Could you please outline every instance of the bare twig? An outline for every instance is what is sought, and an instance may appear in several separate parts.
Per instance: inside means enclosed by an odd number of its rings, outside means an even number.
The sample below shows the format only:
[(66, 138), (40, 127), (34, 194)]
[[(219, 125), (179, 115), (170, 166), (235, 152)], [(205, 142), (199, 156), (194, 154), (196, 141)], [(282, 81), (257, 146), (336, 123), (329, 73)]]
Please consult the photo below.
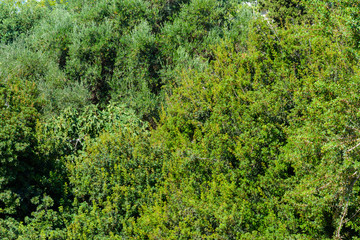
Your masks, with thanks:
[[(355, 172), (355, 173), (351, 175), (351, 177), (356, 176), (354, 180), (351, 183), (348, 189), (347, 195), (346, 198), (346, 204), (341, 215), (340, 222), (336, 232), (335, 237), (337, 239), (341, 239), (341, 231), (343, 224), (347, 222), (349, 220), (344, 221), (345, 218), (347, 214), (349, 203), (349, 195), (351, 194), (353, 187), (360, 177), (360, 175), (358, 175), (358, 171)], [(358, 144), (359, 146), (360, 144), (360, 143)]]
[(353, 215), (344, 222), (345, 224), (352, 219), (360, 212), (360, 207)]
[(351, 148), (346, 151), (347, 152), (349, 152), (353, 150), (359, 146), (360, 146), (360, 141), (358, 144)]

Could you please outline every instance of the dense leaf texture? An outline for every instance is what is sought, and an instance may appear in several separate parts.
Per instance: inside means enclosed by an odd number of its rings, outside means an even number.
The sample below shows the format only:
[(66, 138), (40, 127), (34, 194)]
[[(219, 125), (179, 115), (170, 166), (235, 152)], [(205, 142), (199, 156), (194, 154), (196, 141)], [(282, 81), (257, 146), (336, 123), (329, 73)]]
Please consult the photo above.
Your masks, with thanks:
[[(111, 0), (91, 1), (73, 0), (69, 1), (29, 1), (25, 4), (1, 3), (0, 90), (0, 237), (7, 239), (304, 239), (357, 239), (360, 233), (359, 208), (360, 95), (359, 42), (359, 5), (353, 1), (262, 1), (255, 7), (238, 1), (196, 0), (163, 1), (143, 0)], [(265, 19), (257, 10), (269, 10)]]

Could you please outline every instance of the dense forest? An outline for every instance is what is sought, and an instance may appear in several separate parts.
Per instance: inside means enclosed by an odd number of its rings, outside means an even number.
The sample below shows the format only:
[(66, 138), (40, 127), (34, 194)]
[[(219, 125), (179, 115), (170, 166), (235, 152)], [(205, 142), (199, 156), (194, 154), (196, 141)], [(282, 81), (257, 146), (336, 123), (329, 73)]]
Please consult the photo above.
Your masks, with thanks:
[(360, 2), (352, 0), (262, 0), (258, 1), (228, 0), (59, 0), (24, 1), (0, 0), (0, 239), (360, 239)]

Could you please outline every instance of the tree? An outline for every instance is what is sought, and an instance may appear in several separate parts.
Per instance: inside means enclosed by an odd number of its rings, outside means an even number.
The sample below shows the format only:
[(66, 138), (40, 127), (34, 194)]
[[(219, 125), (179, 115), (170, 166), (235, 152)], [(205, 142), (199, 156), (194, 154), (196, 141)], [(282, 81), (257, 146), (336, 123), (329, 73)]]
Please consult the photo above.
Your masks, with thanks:
[(40, 6), (37, 1), (28, 1), (22, 4), (18, 4), (17, 1), (11, 0), (5, 0), (0, 3), (0, 42), (6, 43), (10, 43), (16, 40), (20, 35), (25, 34), (35, 25), (40, 19), (46, 15), (45, 9)]
[(166, 177), (155, 194), (153, 204), (145, 206), (143, 214), (136, 224), (138, 237), (161, 238), (176, 238), (180, 236), (191, 238), (274, 238), (280, 236), (288, 238), (325, 238), (357, 235), (358, 225), (356, 218), (358, 196), (358, 161), (356, 155), (358, 134), (356, 125), (359, 100), (356, 96), (359, 69), (356, 60), (347, 46), (336, 44), (339, 35), (328, 36), (326, 31), (316, 25), (299, 26), (295, 25), (275, 29), (266, 22), (255, 23), (248, 44), (248, 51), (238, 53), (226, 42), (217, 49), (215, 59), (205, 71), (187, 70), (182, 73), (181, 82), (167, 101), (167, 106), (160, 125), (153, 135), (166, 150), (168, 160), (163, 163), (163, 172)]
[(23, 82), (16, 79), (9, 79), (5, 82), (3, 78), (0, 87), (0, 109), (1, 113), (0, 150), (1, 161), (0, 172), (0, 187), (1, 191), (0, 198), (0, 217), (12, 216), (18, 219), (21, 219), (31, 212), (32, 208), (30, 198), (42, 193), (41, 184), (39, 181), (44, 170), (42, 170), (43, 163), (38, 159), (34, 151), (36, 145), (35, 132), (35, 128), (36, 122), (40, 116), (39, 111), (41, 104), (37, 99), (37, 90), (35, 84), (30, 82)]
[(277, 24), (285, 27), (288, 21), (291, 24), (296, 23), (300, 23), (308, 17), (307, 15), (306, 2), (307, 1), (295, 0), (260, 0), (259, 5), (260, 9), (267, 12), (267, 16), (273, 20)]

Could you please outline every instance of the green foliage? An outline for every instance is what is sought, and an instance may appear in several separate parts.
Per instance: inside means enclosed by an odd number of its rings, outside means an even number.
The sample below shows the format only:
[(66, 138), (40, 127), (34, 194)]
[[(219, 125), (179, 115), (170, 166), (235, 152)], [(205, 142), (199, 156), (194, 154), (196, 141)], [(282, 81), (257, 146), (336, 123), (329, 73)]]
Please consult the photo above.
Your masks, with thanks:
[(43, 107), (41, 110), (45, 115), (49, 115), (60, 112), (63, 108), (70, 107), (77, 109), (84, 107), (88, 102), (90, 95), (83, 83), (70, 81), (67, 77), (59, 68), (56, 62), (50, 59), (48, 55), (36, 50), (29, 49), (23, 41), (19, 41), (11, 45), (3, 46), (0, 49), (0, 79), (10, 79), (14, 78), (35, 83), (37, 88), (39, 97), (44, 101)]
[(45, 195), (40, 201), (40, 197), (35, 197), (31, 200), (33, 204), (38, 205), (35, 212), (34, 210), (31, 217), (25, 217), (25, 223), (16, 221), (12, 218), (7, 218), (5, 221), (1, 219), (0, 222), (0, 236), (4, 239), (65, 239), (66, 233), (64, 229), (64, 225), (67, 220), (64, 216), (63, 210), (60, 207), (59, 211), (55, 211), (51, 209), (54, 203), (51, 197)]
[(0, 42), (7, 43), (13, 42), (16, 38), (22, 34), (26, 34), (40, 19), (46, 15), (46, 13), (42, 7), (35, 1), (27, 1), (27, 3), (21, 4), (16, 4), (16, 1), (10, 0), (3, 0), (0, 4)]
[(161, 165), (162, 157), (159, 151), (150, 145), (148, 132), (132, 125), (123, 125), (119, 128), (115, 128), (111, 131), (106, 131), (89, 143), (84, 151), (77, 157), (72, 157), (68, 159), (67, 165), (70, 176), (70, 184), (75, 198), (74, 205), (75, 212), (73, 221), (68, 227), (68, 238), (89, 238), (100, 239), (104, 238), (119, 239), (127, 235), (129, 223), (139, 216), (139, 209), (142, 204), (146, 204), (149, 200), (149, 194), (155, 190), (156, 184), (161, 178)]
[(0, 196), (0, 216), (12, 216), (21, 217), (29, 211), (29, 198), (39, 191), (36, 180), (42, 172), (38, 168), (42, 163), (35, 157), (34, 148), (36, 141), (34, 137), (35, 127), (36, 122), (39, 117), (38, 110), (42, 104), (36, 99), (37, 93), (35, 84), (28, 81), (22, 82), (16, 79), (6, 79), (0, 81), (0, 113), (1, 117), (0, 126), (0, 157), (1, 161), (0, 170), (0, 187), (1, 191)]
[(174, 55), (179, 48), (183, 49), (191, 56), (200, 56), (206, 59), (213, 57), (211, 46), (219, 43), (224, 35), (230, 39), (239, 42), (239, 38), (246, 38), (248, 25), (251, 20), (251, 9), (247, 8), (243, 5), (236, 1), (230, 1), (226, 4), (218, 1), (208, 0), (201, 0), (197, 1), (193, 1), (189, 4), (183, 7), (173, 22), (169, 22), (165, 24), (160, 35), (161, 51), (168, 62), (173, 61)]
[(49, 159), (60, 158), (72, 154), (78, 150), (82, 149), (92, 138), (96, 138), (102, 131), (110, 131), (114, 128), (118, 128), (124, 125), (131, 127), (147, 127), (136, 116), (134, 112), (121, 105), (112, 104), (103, 110), (99, 110), (95, 105), (90, 105), (81, 111), (77, 111), (76, 109), (68, 108), (61, 112), (60, 116), (55, 116), (37, 124), (37, 140), (40, 144), (40, 152), (44, 158), (46, 155)]
[(155, 37), (151, 32), (151, 27), (148, 22), (145, 21), (140, 23), (127, 35), (122, 38), (123, 47), (119, 49), (115, 63), (114, 76), (111, 82), (111, 88), (115, 90), (112, 93), (112, 98), (125, 103), (137, 111), (140, 116), (149, 115), (154, 116), (154, 112), (158, 106), (159, 101), (158, 101), (161, 88), (158, 73), (160, 66), (157, 55), (157, 45)]
[(295, 0), (260, 0), (259, 5), (260, 9), (267, 12), (267, 16), (271, 18), (277, 25), (285, 26), (287, 23), (294, 24), (300, 23), (309, 17), (306, 6), (307, 1)]
[[(237, 0), (226, 2), (210, 1), (156, 1), (128, 0), (124, 1), (108, 0), (92, 2), (75, 0), (64, 3), (59, 2), (56, 4), (45, 1), (20, 5), (18, 15), (25, 14), (25, 9), (39, 8), (42, 14), (27, 28), (28, 32), (8, 47), (4, 52), (13, 51), (6, 57), (14, 64), (18, 64), (17, 59), (30, 65), (25, 72), (26, 76), (34, 77), (34, 81), (40, 82), (39, 87), (46, 101), (45, 108), (46, 114), (58, 113), (67, 107), (81, 108), (90, 102), (105, 108), (110, 100), (123, 102), (135, 110), (141, 118), (153, 122), (153, 118), (158, 118), (160, 107), (164, 100), (164, 89), (177, 78), (176, 71), (184, 65), (182, 58), (192, 66), (203, 65), (214, 56), (210, 46), (218, 43), (223, 36), (233, 39), (246, 36), (248, 23), (251, 18), (251, 10), (245, 7)], [(19, 49), (25, 51), (19, 55)]]
[[(9, 0), (0, 4), (0, 239), (332, 239), (356, 239), (360, 232), (359, 211), (359, 107), (359, 4), (353, 1), (260, 1), (258, 6), (250, 6), (240, 0), (221, 1), (213, 0), (151, 0), (49, 1), (18, 3)], [(256, 11), (268, 9), (268, 15), (264, 18)]]
[(295, 26), (274, 30), (265, 23), (257, 23), (249, 40), (248, 52), (234, 52), (226, 43), (216, 51), (216, 58), (206, 71), (184, 71), (180, 85), (169, 99), (162, 123), (155, 136), (170, 151), (169, 160), (164, 162), (163, 173), (166, 177), (160, 185), (153, 205), (147, 205), (137, 224), (139, 237), (158, 238), (213, 238), (217, 239), (252, 238), (274, 238), (279, 235), (288, 238), (325, 238), (345, 236), (356, 236), (357, 223), (351, 223), (356, 215), (358, 179), (356, 153), (351, 154), (358, 138), (356, 125), (359, 100), (357, 96), (358, 66), (350, 48), (336, 44), (337, 35), (330, 40), (325, 32), (319, 31), (316, 25), (305, 27)]
[(71, 31), (74, 26), (73, 18), (71, 14), (67, 11), (61, 8), (56, 8), (48, 14), (47, 18), (42, 18), (40, 22), (34, 28), (31, 35), (30, 40), (29, 38), (31, 49), (47, 53), (52, 60), (57, 63), (60, 69), (64, 68), (66, 64), (66, 59), (68, 55), (69, 50), (70, 38), (72, 34)]

